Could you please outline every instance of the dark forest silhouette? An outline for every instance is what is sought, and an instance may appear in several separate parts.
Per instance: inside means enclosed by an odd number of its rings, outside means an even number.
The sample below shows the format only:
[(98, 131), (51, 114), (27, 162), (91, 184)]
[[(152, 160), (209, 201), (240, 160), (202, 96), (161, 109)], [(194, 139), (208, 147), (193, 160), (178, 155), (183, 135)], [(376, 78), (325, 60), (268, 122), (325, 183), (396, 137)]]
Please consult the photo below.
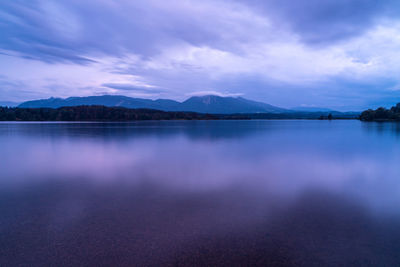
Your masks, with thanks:
[[(180, 111), (179, 112), (169, 111), (163, 111), (151, 109), (132, 109), (120, 107), (95, 106), (83, 106), (63, 107), (55, 109), (51, 108), (20, 108), (0, 107), (0, 121), (121, 121), (158, 120), (230, 120), (234, 119), (238, 120), (260, 119), (318, 119), (322, 118), (331, 119), (333, 118), (330, 113), (322, 112), (301, 112), (279, 113), (262, 113), (210, 114)], [(333, 119), (357, 119), (358, 114), (352, 113), (336, 113)]]
[(362, 112), (361, 117), (360, 115), (360, 120), (365, 121), (400, 121), (400, 103), (390, 109), (388, 109), (381, 107), (375, 110), (370, 109), (366, 111)]

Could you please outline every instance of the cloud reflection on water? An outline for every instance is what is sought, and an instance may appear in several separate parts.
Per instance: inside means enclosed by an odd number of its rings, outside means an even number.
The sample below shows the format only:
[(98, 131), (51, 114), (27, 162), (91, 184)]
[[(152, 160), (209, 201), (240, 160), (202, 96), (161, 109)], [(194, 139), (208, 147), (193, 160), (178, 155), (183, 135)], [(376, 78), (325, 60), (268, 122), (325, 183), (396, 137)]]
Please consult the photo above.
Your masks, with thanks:
[[(334, 265), (344, 263), (398, 263), (400, 258), (393, 253), (400, 247), (394, 237), (400, 237), (398, 207), (400, 203), (398, 178), (400, 153), (394, 148), (399, 141), (389, 128), (379, 129), (376, 136), (373, 123), (367, 126), (355, 121), (322, 122), (318, 121), (227, 121), (223, 122), (152, 122), (125, 124), (0, 124), (1, 168), (0, 210), (4, 215), (0, 222), (0, 231), (5, 233), (0, 240), (1, 262), (16, 264), (21, 261), (37, 264), (40, 260), (53, 264), (78, 262), (129, 265), (133, 260), (139, 264), (182, 263), (227, 264), (236, 262), (296, 264), (305, 265), (310, 262)], [(42, 246), (51, 252), (38, 250)], [(14, 257), (24, 252), (24, 258)]]

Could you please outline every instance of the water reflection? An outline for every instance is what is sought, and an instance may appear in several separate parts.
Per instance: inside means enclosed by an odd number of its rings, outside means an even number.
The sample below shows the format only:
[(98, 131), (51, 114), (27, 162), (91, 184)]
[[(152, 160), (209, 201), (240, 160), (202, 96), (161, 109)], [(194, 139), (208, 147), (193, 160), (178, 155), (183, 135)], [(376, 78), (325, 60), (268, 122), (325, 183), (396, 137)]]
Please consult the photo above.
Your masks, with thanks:
[(383, 135), (390, 135), (398, 137), (400, 137), (400, 124), (396, 122), (369, 122), (367, 123), (363, 123), (362, 125), (364, 130), (367, 131), (372, 134), (375, 133)]
[(0, 265), (10, 266), (77, 265), (131, 266), (188, 265), (263, 266), (267, 264), (292, 266), (329, 265), (398, 265), (400, 244), (400, 182), (398, 139), (393, 132), (397, 128), (372, 124), (368, 125), (355, 121), (236, 121), (212, 122), (178, 122), (42, 124), (0, 124), (0, 214)]

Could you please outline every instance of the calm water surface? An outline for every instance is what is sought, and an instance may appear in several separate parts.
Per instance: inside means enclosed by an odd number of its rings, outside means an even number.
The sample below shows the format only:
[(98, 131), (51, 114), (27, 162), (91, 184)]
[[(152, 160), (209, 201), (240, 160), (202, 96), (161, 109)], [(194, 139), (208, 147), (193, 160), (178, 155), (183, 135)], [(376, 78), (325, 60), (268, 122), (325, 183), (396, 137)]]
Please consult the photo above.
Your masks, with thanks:
[(0, 266), (282, 266), (400, 266), (400, 124), (378, 124), (347, 121), (183, 121), (177, 122), (100, 123), (0, 123)]

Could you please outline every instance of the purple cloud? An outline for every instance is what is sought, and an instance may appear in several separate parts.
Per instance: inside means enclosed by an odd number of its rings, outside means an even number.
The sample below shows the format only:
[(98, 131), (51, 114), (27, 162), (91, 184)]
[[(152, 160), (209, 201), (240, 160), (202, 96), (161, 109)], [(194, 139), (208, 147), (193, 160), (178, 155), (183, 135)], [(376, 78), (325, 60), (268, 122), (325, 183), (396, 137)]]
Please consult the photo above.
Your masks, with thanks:
[(163, 1), (156, 0), (118, 1), (106, 0), (96, 1), (60, 0), (17, 0), (0, 3), (0, 100), (21, 101), (39, 97), (61, 97), (104, 93), (167, 98), (182, 100), (194, 92), (212, 92), (220, 95), (240, 93), (245, 97), (287, 107), (305, 105), (329, 106), (344, 109), (364, 108), (372, 104), (390, 105), (399, 100), (399, 90), (394, 90), (400, 83), (397, 70), (400, 66), (398, 53), (400, 26), (400, 4), (393, 0), (331, 0), (267, 1), (251, 0), (183, 1), (179, 0)]

